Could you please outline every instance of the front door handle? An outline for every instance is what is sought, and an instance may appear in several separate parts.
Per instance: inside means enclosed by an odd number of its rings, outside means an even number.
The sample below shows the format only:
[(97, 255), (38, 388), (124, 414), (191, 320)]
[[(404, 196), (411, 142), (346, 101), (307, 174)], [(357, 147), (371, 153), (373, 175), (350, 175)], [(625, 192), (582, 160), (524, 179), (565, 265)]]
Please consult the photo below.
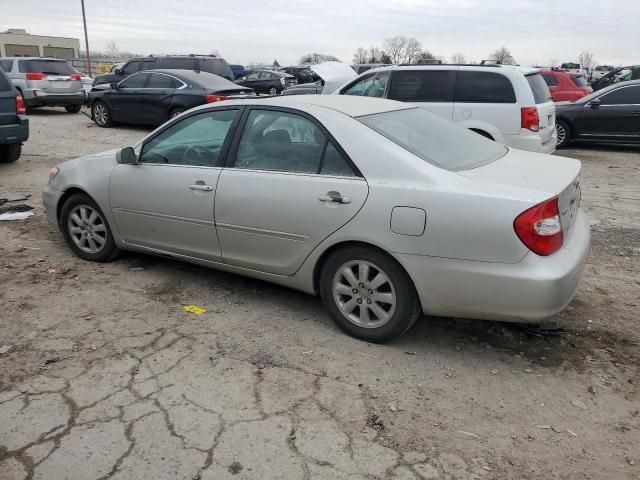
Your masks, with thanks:
[(208, 192), (213, 190), (213, 186), (199, 183), (197, 183), (189, 186), (190, 190), (202, 191), (206, 191)]
[(343, 196), (338, 192), (334, 191), (330, 191), (325, 195), (320, 195), (318, 198), (319, 201), (324, 202), (330, 202), (334, 203), (347, 204), (351, 203), (351, 197)]

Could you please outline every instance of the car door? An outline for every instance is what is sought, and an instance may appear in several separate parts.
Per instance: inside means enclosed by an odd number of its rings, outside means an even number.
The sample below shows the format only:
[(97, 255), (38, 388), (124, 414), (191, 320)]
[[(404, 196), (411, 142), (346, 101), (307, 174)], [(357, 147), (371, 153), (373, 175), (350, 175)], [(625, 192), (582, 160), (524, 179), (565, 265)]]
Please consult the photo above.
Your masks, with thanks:
[(453, 118), (453, 109), (454, 90), (456, 82), (456, 70), (451, 68), (431, 67), (427, 69), (418, 69), (414, 70), (402, 69), (393, 72), (388, 97), (390, 99), (412, 103), (431, 112), (449, 120)]
[(622, 86), (607, 92), (586, 104), (575, 123), (578, 138), (619, 141), (640, 141), (640, 85)]
[(124, 241), (132, 247), (212, 261), (220, 261), (221, 253), (214, 221), (214, 202), (217, 183), (240, 111), (239, 107), (227, 107), (184, 116), (144, 142), (136, 164), (118, 164), (112, 174), (109, 188), (110, 204), (117, 228)]
[(163, 73), (150, 72), (148, 81), (146, 85), (140, 92), (140, 103), (141, 113), (145, 123), (152, 125), (159, 125), (168, 119), (173, 94), (175, 89), (185, 84), (174, 77)]
[(260, 72), (253, 72), (246, 76), (246, 80), (241, 80), (238, 84), (252, 88), (256, 93), (261, 93), (259, 86), (259, 82)]
[(326, 238), (348, 222), (362, 208), (368, 193), (367, 183), (352, 166), (344, 153), (323, 127), (310, 117), (296, 110), (252, 107), (243, 114), (244, 129), (235, 136), (230, 157), (231, 165), (221, 173), (216, 194), (215, 217), (224, 261), (229, 264), (250, 269), (282, 275), (290, 275), (296, 272), (313, 249)]
[(145, 123), (145, 115), (141, 107), (141, 99), (143, 90), (150, 74), (141, 72), (131, 75), (117, 85), (115, 89), (110, 90), (104, 94), (112, 115), (113, 120), (128, 123)]

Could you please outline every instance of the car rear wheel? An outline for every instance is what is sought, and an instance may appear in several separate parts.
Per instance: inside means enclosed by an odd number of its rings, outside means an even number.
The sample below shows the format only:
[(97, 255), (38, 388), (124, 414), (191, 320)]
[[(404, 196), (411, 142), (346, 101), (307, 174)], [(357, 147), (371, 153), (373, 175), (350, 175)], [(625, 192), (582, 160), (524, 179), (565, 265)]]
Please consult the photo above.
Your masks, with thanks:
[(356, 246), (340, 249), (329, 256), (322, 267), (320, 275), (320, 292), (324, 304), (336, 324), (347, 333), (359, 339), (379, 343), (388, 341), (402, 334), (412, 326), (420, 314), (420, 305), (414, 285), (405, 271), (394, 259), (383, 253), (372, 248)]
[(184, 113), (185, 109), (183, 108), (175, 108), (171, 110), (169, 117), (169, 119), (171, 119), (180, 115), (183, 113)]
[(77, 193), (68, 198), (62, 206), (60, 217), (60, 227), (67, 244), (78, 257), (90, 261), (105, 262), (114, 258), (119, 251), (115, 244), (112, 233), (104, 215), (97, 204), (88, 196), (82, 193)]
[(275, 87), (271, 87), (269, 90), (269, 95), (274, 96), (278, 94), (278, 92), (276, 88)]
[(19, 144), (15, 144), (5, 145), (0, 146), (0, 163), (10, 163), (14, 162), (18, 160), (21, 154), (21, 149), (22, 145), (18, 143)]
[(99, 126), (105, 128), (111, 127), (113, 123), (109, 109), (105, 102), (99, 101), (92, 104), (92, 117), (95, 123)]
[(570, 141), (571, 135), (571, 131), (569, 125), (563, 121), (559, 120), (556, 122), (556, 126), (557, 142), (556, 147), (561, 148), (567, 146)]
[(70, 113), (79, 113), (81, 110), (82, 105), (80, 104), (76, 104), (78, 105), (73, 105), (65, 106), (65, 110)]

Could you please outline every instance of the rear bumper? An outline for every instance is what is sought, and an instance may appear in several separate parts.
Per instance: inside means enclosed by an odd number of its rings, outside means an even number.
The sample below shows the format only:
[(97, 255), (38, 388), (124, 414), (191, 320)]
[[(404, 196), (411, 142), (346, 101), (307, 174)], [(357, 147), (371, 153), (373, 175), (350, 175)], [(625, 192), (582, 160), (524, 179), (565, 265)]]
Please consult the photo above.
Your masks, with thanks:
[(66, 106), (82, 104), (84, 101), (84, 94), (82, 90), (78, 92), (68, 93), (47, 93), (37, 89), (25, 89), (23, 92), (26, 104), (31, 107), (42, 106)]
[(510, 147), (522, 150), (540, 153), (550, 154), (555, 152), (557, 141), (557, 134), (554, 127), (553, 133), (547, 142), (543, 142), (540, 136), (532, 133), (521, 135), (505, 135), (505, 144)]
[(574, 296), (585, 264), (590, 242), (590, 227), (584, 214), (580, 212), (566, 243), (561, 250), (548, 257), (542, 257), (529, 252), (520, 262), (513, 264), (503, 264), (438, 258), (400, 254), (395, 255), (413, 280), (421, 300), (424, 313), (430, 315), (521, 322), (534, 322), (546, 320), (564, 309)]
[(0, 144), (2, 145), (20, 143), (25, 142), (29, 136), (29, 122), (27, 117), (22, 115), (18, 115), (19, 122), (15, 124), (5, 125), (0, 125)]

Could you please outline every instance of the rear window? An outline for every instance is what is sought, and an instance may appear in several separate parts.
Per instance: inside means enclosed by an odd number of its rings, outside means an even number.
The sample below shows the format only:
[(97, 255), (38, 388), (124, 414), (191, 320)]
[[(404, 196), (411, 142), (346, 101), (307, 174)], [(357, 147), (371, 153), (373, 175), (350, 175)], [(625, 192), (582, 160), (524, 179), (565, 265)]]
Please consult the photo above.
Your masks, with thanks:
[(588, 85), (588, 83), (584, 76), (580, 75), (572, 75), (571, 78), (574, 84), (579, 87), (584, 87)]
[(504, 156), (509, 151), (505, 146), (487, 139), (465, 128), (459, 127), (453, 123), (428, 112), (421, 108), (408, 109), (363, 116), (356, 118), (361, 122), (400, 146), (431, 164), (447, 170), (454, 171), (466, 170), (488, 164)]
[(400, 101), (433, 102), (448, 102), (453, 101), (453, 95), (455, 80), (455, 71), (439, 70), (417, 70), (415, 71), (397, 71), (393, 73), (391, 85), (388, 98)]
[(557, 86), (559, 82), (558, 81), (553, 75), (543, 75), (543, 78), (545, 82), (548, 86)]
[(10, 91), (12, 88), (12, 84), (10, 80), (8, 78), (5, 73), (4, 74), (1, 68), (0, 71), (0, 92), (5, 91)]
[(229, 65), (225, 61), (221, 59), (209, 58), (201, 58), (200, 61), (200, 70), (218, 75), (233, 81), (233, 73)]
[(26, 72), (43, 73), (57, 75), (68, 75), (74, 73), (74, 72), (70, 65), (66, 61), (46, 60), (36, 59), (38, 60), (19, 60), (18, 63), (19, 72), (28, 73)]
[(4, 70), (5, 72), (9, 72), (12, 68), (12, 60), (0, 60), (0, 69)]
[(546, 103), (551, 101), (551, 96), (547, 84), (540, 74), (534, 74), (532, 75), (527, 75), (526, 77), (529, 84), (531, 88), (534, 98), (535, 103), (538, 104)]
[(163, 67), (161, 68), (170, 69), (191, 70), (195, 70), (195, 66), (196, 58), (165, 58), (163, 61)]
[(457, 77), (455, 97), (455, 102), (480, 103), (516, 103), (516, 98), (514, 90), (509, 79), (501, 74), (490, 72), (468, 71), (459, 71)]

